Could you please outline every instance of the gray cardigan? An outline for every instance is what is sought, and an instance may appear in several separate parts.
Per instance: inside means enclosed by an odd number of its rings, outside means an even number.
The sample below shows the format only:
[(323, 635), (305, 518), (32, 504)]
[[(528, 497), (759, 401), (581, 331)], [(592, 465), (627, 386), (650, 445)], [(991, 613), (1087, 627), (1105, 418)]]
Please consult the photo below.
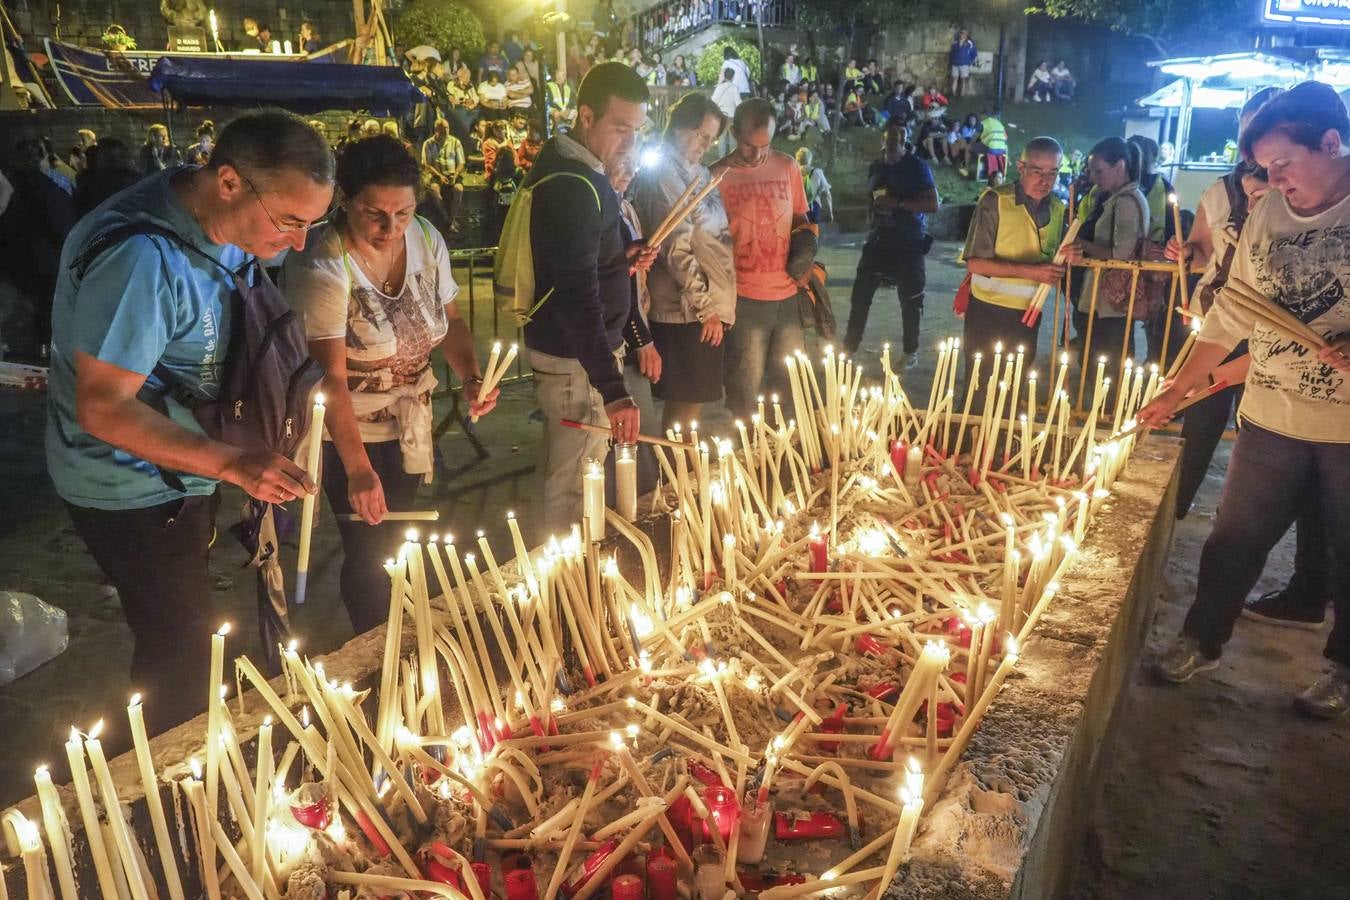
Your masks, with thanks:
[[(681, 324), (700, 322), (715, 313), (724, 325), (734, 325), (736, 306), (736, 285), (732, 241), (727, 217), (719, 191), (714, 190), (663, 240), (659, 255), (648, 275), (647, 284), (651, 300), (649, 320), (660, 323)], [(634, 204), (646, 233), (650, 234), (662, 222), (689, 185), (697, 179), (700, 191), (710, 180), (709, 170), (700, 164), (689, 164), (667, 145), (656, 163), (644, 165), (633, 185)]]
[[(1150, 215), (1147, 202), (1136, 181), (1130, 181), (1106, 199), (1103, 211), (1095, 226), (1093, 243), (1110, 249), (1112, 259), (1131, 260), (1137, 258), (1140, 239), (1148, 236), (1150, 224)], [(1080, 312), (1088, 312), (1091, 300), (1093, 276), (1089, 274), (1077, 282), (1078, 286), (1077, 306)], [(1100, 318), (1124, 318), (1125, 312), (1111, 309), (1099, 302), (1095, 314)]]

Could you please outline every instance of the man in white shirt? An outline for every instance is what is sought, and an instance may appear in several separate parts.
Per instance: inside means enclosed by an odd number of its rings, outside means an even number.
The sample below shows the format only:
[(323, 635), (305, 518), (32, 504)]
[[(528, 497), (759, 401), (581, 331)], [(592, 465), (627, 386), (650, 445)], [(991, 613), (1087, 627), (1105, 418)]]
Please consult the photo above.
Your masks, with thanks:
[[(735, 83), (736, 69), (730, 66), (723, 66), (721, 80), (713, 91), (712, 99), (729, 122), (734, 118), (736, 109), (740, 102), (742, 96)], [(719, 140), (719, 152), (724, 156), (730, 152), (732, 140), (729, 129), (724, 129), (723, 133)]]
[(742, 100), (753, 93), (751, 74), (747, 64), (739, 56), (733, 47), (725, 46), (723, 52), (724, 58), (723, 69), (731, 68), (733, 72), (733, 82)]
[(499, 119), (503, 117), (503, 112), (507, 107), (507, 89), (495, 69), (489, 69), (485, 80), (477, 88), (480, 106), (485, 112), (485, 117), (491, 119)]

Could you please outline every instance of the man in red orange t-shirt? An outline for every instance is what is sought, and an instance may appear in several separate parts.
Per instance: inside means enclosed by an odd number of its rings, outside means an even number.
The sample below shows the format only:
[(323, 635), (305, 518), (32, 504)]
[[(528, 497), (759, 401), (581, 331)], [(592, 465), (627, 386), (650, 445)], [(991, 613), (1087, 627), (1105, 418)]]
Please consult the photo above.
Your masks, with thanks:
[(750, 418), (767, 372), (771, 390), (788, 397), (784, 357), (803, 346), (804, 336), (796, 301), (798, 285), (786, 272), (792, 229), (807, 222), (807, 207), (801, 174), (793, 158), (770, 148), (777, 124), (773, 108), (769, 101), (754, 97), (738, 105), (731, 127), (736, 149), (713, 168), (725, 173), (719, 188), (728, 217), (733, 241), (738, 296), (735, 327), (726, 332), (725, 373), (726, 405), (736, 417)]

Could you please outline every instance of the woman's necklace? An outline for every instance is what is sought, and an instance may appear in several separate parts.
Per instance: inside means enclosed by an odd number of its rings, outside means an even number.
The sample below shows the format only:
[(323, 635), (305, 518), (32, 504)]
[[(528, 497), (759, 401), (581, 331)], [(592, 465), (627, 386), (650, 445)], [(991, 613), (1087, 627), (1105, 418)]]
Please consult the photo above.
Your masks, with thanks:
[(395, 256), (395, 260), (390, 262), (383, 278), (376, 275), (376, 271), (353, 241), (350, 245), (353, 252), (355, 252), (362, 266), (371, 278), (380, 282), (380, 291), (387, 295), (392, 293), (393, 285), (390, 276), (396, 264), (397, 254)]

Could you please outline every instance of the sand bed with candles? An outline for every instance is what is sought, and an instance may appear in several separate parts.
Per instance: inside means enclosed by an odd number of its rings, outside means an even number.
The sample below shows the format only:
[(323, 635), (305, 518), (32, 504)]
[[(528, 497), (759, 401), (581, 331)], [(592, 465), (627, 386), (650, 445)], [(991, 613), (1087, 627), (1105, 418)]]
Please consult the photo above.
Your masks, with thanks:
[[(334, 664), (283, 651), (284, 676), (269, 683), (251, 660), (236, 661), (248, 696), (212, 703), (204, 722), (179, 729), (172, 759), (138, 746), (143, 781), (170, 782), (164, 829), (106, 820), (102, 769), (65, 813), (74, 830), (113, 838), (77, 852), (70, 877), (137, 897), (174, 896), (167, 870), (180, 872), (187, 896), (273, 898), (435, 895), (516, 900), (610, 894), (617, 900), (758, 893), (773, 900), (826, 891), (873, 898), (896, 879), (917, 897), (954, 878), (1000, 885), (1005, 894), (1034, 846), (1028, 828), (1076, 791), (1063, 787), (1065, 771), (1090, 771), (1105, 724), (1078, 740), (1088, 718), (1107, 720), (1137, 625), (1119, 612), (1132, 591), (1148, 591), (1140, 557), (1159, 543), (1157, 510), (1171, 476), (1171, 458), (1138, 460), (1122, 475), (1139, 437), (1128, 429), (1131, 413), (1155, 391), (1158, 374), (1138, 372), (1108, 413), (1102, 375), (1090, 417), (1081, 428), (1068, 421), (1063, 364), (1048, 395), (1022, 376), (1020, 356), (993, 360), (984, 410), (957, 409), (955, 343), (945, 346), (926, 412), (889, 371), (872, 387), (849, 359), (828, 354), (820, 371), (800, 356), (791, 363), (794, 420), (772, 403), (727, 440), (677, 434), (655, 449), (665, 479), (642, 526), (590, 502), (575, 533), (527, 553), (513, 521), (511, 551), (449, 536), (412, 535), (388, 567), (393, 583), (389, 628)], [(66, 845), (60, 809), (42, 816), (48, 846)], [(214, 682), (223, 687), (229, 671), (213, 645)], [(78, 763), (92, 742), (75, 733), (69, 748)], [(1104, 522), (1108, 540), (1089, 539), (1094, 522)]]

